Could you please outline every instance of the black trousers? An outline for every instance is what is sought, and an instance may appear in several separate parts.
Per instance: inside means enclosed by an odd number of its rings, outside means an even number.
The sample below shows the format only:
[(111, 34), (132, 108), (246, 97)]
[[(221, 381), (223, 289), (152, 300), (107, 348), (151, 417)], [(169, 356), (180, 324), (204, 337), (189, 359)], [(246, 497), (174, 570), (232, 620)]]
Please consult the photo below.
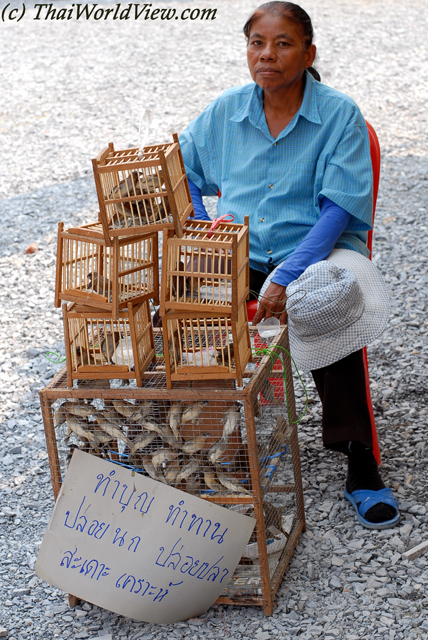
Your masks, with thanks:
[[(363, 356), (363, 350), (361, 349), (326, 367), (311, 371), (323, 407), (322, 420), (323, 441), (324, 447), (346, 453), (349, 441), (357, 441), (369, 447), (373, 447), (371, 420), (367, 400), (365, 370)], [(267, 275), (259, 271), (250, 269), (250, 289), (259, 292)]]

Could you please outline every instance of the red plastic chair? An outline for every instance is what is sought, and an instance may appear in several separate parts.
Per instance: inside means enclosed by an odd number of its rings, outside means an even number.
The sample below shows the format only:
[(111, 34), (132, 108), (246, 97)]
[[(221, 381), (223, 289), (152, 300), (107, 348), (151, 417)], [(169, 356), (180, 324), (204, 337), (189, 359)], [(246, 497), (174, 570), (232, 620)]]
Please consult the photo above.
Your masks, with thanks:
[[(376, 204), (377, 199), (379, 182), (381, 159), (381, 154), (379, 141), (375, 131), (371, 124), (366, 121), (370, 143), (370, 150), (373, 174), (373, 211), (372, 228), (368, 233), (367, 246), (370, 252), (369, 258), (372, 259), (372, 243)], [(367, 403), (370, 415), (372, 430), (373, 450), (377, 463), (380, 464), (381, 458), (379, 445), (371, 397), (368, 365), (367, 350), (365, 346), (363, 352), (365, 370)]]
[[(371, 157), (373, 174), (373, 220), (372, 228), (368, 233), (367, 246), (370, 252), (369, 256), (370, 260), (372, 256), (372, 242), (376, 203), (377, 199), (380, 172), (381, 156), (379, 141), (375, 131), (370, 123), (366, 121), (369, 136)], [(377, 463), (380, 464), (381, 460), (380, 451), (371, 397), (368, 365), (367, 350), (364, 346), (363, 353), (365, 372), (367, 403), (371, 421), (372, 430), (373, 450)], [(247, 304), (248, 321), (251, 322), (256, 314), (258, 304), (256, 300), (249, 300)]]

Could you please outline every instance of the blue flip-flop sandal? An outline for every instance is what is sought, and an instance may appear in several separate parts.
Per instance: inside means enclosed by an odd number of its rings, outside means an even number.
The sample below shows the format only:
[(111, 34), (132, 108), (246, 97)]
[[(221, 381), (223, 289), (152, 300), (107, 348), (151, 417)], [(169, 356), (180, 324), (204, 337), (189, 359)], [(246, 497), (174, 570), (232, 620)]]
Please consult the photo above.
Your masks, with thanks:
[[(350, 493), (344, 490), (344, 495), (350, 502), (355, 509), (358, 520), (364, 527), (372, 529), (386, 529), (394, 526), (400, 521), (400, 515), (398, 509), (398, 504), (394, 497), (391, 488), (385, 488), (377, 491), (371, 490), (356, 490)], [(387, 504), (396, 509), (396, 515), (391, 519), (387, 521), (376, 523), (366, 520), (364, 516), (370, 508), (381, 503)]]

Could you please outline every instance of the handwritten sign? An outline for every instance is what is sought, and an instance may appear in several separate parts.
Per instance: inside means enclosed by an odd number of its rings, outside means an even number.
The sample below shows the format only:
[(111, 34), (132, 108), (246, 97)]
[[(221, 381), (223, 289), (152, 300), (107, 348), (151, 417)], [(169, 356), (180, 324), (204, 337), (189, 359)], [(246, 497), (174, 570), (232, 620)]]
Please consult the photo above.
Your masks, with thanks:
[(86, 453), (75, 450), (41, 545), (36, 564), (36, 574), (48, 583), (92, 603), (122, 615), (139, 620), (158, 623), (171, 623), (197, 616), (207, 610), (226, 586), (232, 576), (255, 525), (254, 519), (178, 490)]

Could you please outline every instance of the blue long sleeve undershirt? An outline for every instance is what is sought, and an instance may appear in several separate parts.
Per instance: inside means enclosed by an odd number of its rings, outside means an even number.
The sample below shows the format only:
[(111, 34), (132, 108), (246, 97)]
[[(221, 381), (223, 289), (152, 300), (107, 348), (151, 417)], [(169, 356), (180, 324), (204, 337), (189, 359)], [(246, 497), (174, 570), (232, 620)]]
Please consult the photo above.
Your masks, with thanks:
[[(349, 213), (329, 199), (324, 197), (321, 204), (320, 218), (295, 250), (277, 269), (273, 282), (286, 287), (291, 282), (299, 277), (309, 266), (327, 258), (347, 226), (351, 217)], [(192, 181), (188, 179), (196, 219), (205, 220), (210, 220), (203, 203), (201, 191)]]
[(192, 200), (195, 216), (194, 214), (194, 219), (203, 220), (211, 220), (207, 212), (203, 203), (201, 191), (194, 182), (188, 179), (189, 188)]

